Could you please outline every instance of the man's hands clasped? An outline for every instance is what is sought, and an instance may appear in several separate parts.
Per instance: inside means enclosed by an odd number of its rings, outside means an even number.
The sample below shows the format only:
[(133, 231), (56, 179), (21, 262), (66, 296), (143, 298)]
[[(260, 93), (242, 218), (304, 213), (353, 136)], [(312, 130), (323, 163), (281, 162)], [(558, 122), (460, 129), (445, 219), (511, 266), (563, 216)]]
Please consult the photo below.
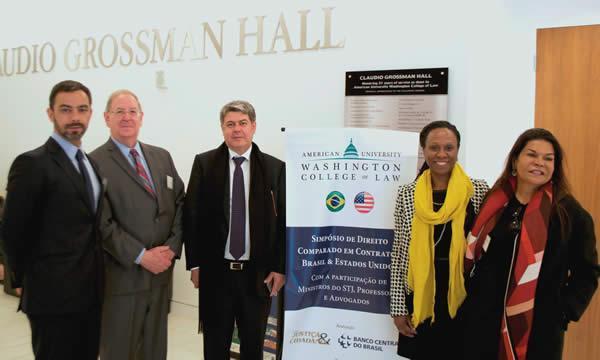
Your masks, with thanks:
[(168, 245), (164, 245), (162, 246), (158, 246), (151, 249), (145, 251), (142, 257), (140, 264), (141, 266), (155, 275), (163, 272), (171, 266), (173, 259), (175, 255)]

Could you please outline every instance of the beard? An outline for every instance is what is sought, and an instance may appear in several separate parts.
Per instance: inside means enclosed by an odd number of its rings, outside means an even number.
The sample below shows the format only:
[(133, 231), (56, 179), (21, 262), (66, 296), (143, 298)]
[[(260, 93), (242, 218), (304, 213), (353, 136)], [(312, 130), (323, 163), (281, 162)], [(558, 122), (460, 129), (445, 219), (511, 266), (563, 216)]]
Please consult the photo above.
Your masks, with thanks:
[(81, 123), (74, 123), (66, 125), (62, 127), (59, 126), (55, 120), (54, 123), (54, 127), (56, 132), (66, 139), (72, 141), (77, 141), (81, 140), (87, 129), (85, 125)]

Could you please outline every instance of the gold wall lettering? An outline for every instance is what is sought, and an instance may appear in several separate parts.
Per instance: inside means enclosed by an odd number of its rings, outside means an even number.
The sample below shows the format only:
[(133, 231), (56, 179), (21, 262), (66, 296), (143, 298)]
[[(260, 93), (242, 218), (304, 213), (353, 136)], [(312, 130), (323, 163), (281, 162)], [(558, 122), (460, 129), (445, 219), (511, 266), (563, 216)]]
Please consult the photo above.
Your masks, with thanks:
[[(186, 31), (179, 31), (174, 26), (166, 31), (154, 28), (116, 34), (106, 33), (101, 36), (69, 39), (58, 51), (56, 46), (50, 42), (0, 49), (0, 78), (43, 72), (47, 73), (56, 70), (57, 53), (62, 54), (62, 64), (66, 70), (73, 72), (84, 70), (119, 67), (142, 66), (149, 64), (207, 60), (211, 58), (222, 59), (227, 45), (238, 46), (234, 56), (271, 55), (281, 53), (345, 48), (345, 39), (340, 40), (334, 39), (333, 7), (326, 7), (318, 11), (300, 10), (292, 14), (282, 12), (278, 14), (276, 24), (267, 26), (266, 20), (273, 15), (265, 15), (239, 18), (236, 22), (221, 19), (213, 23), (204, 22), (197, 28)], [(224, 44), (224, 33), (237, 26), (238, 40), (236, 44)], [(292, 27), (288, 24), (293, 17), (298, 25)], [(309, 34), (321, 34), (313, 38), (309, 38)]]

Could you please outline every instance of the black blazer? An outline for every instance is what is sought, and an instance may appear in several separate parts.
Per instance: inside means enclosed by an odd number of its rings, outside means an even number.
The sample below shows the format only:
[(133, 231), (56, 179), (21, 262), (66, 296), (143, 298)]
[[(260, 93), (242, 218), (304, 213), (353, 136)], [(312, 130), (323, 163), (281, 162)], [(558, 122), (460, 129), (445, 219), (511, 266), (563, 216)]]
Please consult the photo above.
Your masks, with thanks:
[[(86, 311), (92, 306), (100, 304), (102, 285), (102, 254), (99, 239), (98, 225), (102, 204), (98, 204), (96, 213), (90, 207), (83, 179), (58, 143), (51, 137), (45, 144), (38, 148), (20, 155), (14, 161), (9, 172), (3, 232), (5, 251), (10, 269), (14, 287), (24, 287), (20, 305), (23, 311), (29, 314), (56, 314)], [(101, 182), (101, 199), (104, 186)], [(92, 163), (97, 174), (97, 167)]]
[[(564, 334), (569, 322), (579, 320), (590, 302), (598, 284), (599, 270), (593, 219), (587, 211), (570, 195), (560, 201), (570, 217), (563, 237), (560, 220), (556, 213), (552, 213), (549, 221), (548, 236), (537, 283), (532, 328), (529, 338), (527, 359), (561, 359)], [(489, 258), (484, 254), (474, 271), (474, 275), (467, 285), (468, 296), (463, 304), (464, 328), (466, 341), (464, 359), (485, 359), (496, 356), (500, 337), (500, 318), (502, 310), (493, 312), (497, 309), (490, 310), (490, 304), (498, 303), (497, 298), (491, 298), (497, 291), (498, 286), (504, 289), (505, 284), (499, 283), (498, 278), (491, 268)]]
[[(220, 147), (195, 156), (184, 206), (184, 240), (186, 253), (187, 269), (200, 267), (200, 296), (208, 291), (218, 291), (222, 286), (224, 270), (224, 256), (229, 227), (230, 208), (229, 203), (229, 154), (227, 146), (223, 143)], [(258, 295), (269, 295), (263, 282), (265, 277), (271, 272), (285, 273), (285, 165), (281, 160), (261, 152), (257, 145), (253, 144), (250, 160), (250, 174), (249, 209), (251, 258), (249, 269), (256, 274), (256, 285), (254, 290)]]

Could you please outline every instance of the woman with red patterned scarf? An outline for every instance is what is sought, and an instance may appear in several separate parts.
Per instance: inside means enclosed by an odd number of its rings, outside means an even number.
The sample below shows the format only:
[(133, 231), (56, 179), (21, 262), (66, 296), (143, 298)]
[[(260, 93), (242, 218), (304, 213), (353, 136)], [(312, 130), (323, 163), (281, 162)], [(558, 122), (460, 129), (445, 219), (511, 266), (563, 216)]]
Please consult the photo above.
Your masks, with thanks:
[(465, 265), (468, 273), (467, 298), (463, 306), (465, 337), (464, 350), (466, 359), (545, 359), (561, 359), (564, 333), (569, 322), (578, 320), (588, 305), (597, 286), (599, 272), (593, 221), (590, 215), (571, 194), (564, 170), (564, 154), (556, 138), (548, 130), (536, 128), (522, 133), (511, 149), (503, 173), (488, 193), (472, 229), (467, 238), (468, 244)]

